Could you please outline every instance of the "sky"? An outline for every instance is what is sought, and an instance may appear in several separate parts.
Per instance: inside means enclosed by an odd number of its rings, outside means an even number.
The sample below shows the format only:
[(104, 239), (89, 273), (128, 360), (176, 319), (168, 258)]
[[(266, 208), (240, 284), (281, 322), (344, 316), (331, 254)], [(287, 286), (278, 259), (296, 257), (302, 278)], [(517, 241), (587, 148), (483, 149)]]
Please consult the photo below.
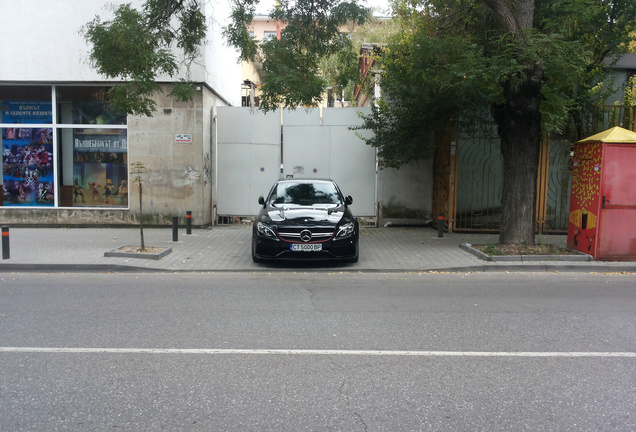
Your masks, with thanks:
[[(367, 7), (372, 7), (376, 9), (381, 11), (380, 13), (376, 12), (375, 15), (384, 16), (388, 16), (389, 12), (389, 0), (362, 0), (363, 4)], [(277, 0), (261, 0), (256, 8), (257, 14), (261, 14), (266, 15), (274, 6)]]

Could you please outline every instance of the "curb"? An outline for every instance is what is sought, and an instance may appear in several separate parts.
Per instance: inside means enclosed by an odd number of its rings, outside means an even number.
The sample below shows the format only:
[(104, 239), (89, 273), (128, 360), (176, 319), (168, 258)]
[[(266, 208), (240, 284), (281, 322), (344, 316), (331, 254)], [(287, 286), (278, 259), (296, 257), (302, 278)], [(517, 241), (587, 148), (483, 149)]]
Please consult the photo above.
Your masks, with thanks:
[(116, 257), (125, 258), (142, 259), (159, 260), (172, 252), (172, 248), (164, 248), (161, 252), (157, 253), (150, 253), (146, 252), (142, 253), (126, 252), (121, 252), (117, 249), (112, 251), (108, 251), (104, 253), (104, 257)]
[(485, 261), (496, 262), (522, 261), (525, 262), (549, 261), (576, 262), (587, 262), (594, 261), (593, 256), (569, 249), (568, 250), (576, 253), (575, 254), (551, 255), (522, 255), (500, 256), (495, 256), (489, 255), (475, 248), (473, 248), (471, 244), (465, 243), (461, 243), (459, 247)]
[[(283, 273), (292, 270), (300, 270), (287, 267), (264, 267), (245, 269), (173, 269), (133, 266), (114, 264), (0, 264), (0, 273), (146, 273), (253, 273), (268, 272)], [(415, 269), (399, 269), (343, 268), (338, 271), (342, 273), (459, 273), (514, 272), (547, 272), (612, 273), (636, 273), (636, 265), (630, 266), (602, 265), (573, 265), (563, 264), (538, 263), (534, 264), (473, 265), (443, 268)], [(300, 271), (307, 273), (314, 273), (333, 272), (333, 268), (304, 268)]]

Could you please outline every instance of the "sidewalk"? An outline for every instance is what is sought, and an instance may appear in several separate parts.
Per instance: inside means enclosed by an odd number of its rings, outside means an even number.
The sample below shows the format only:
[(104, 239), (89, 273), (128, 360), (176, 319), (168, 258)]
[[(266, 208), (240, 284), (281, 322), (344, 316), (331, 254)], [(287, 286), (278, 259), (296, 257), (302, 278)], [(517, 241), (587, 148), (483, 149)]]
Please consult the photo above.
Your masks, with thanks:
[[(443, 238), (439, 238), (436, 230), (428, 228), (365, 228), (361, 229), (359, 262), (354, 264), (294, 263), (254, 264), (251, 259), (251, 225), (232, 225), (193, 230), (190, 236), (183, 227), (179, 229), (178, 242), (172, 242), (172, 227), (144, 229), (145, 246), (171, 248), (172, 252), (159, 260), (119, 257), (105, 257), (104, 253), (125, 246), (140, 246), (140, 233), (137, 227), (115, 228), (10, 228), (10, 259), (0, 260), (0, 272), (142, 272), (295, 271), (410, 272), (529, 271), (632, 272), (636, 272), (636, 262), (569, 262), (565, 261), (507, 262), (490, 262), (482, 260), (459, 247), (459, 243), (482, 244), (497, 243), (497, 235), (483, 234), (444, 233)], [(564, 246), (566, 239), (562, 236), (541, 236), (543, 242)]]

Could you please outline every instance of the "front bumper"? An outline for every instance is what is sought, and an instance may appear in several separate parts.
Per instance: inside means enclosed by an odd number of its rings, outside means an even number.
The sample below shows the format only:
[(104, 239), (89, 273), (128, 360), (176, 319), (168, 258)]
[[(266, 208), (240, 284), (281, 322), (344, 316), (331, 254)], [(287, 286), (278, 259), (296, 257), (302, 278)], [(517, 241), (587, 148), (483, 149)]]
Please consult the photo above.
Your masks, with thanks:
[(281, 240), (275, 240), (269, 239), (256, 235), (253, 239), (253, 249), (255, 257), (262, 260), (318, 261), (328, 261), (349, 260), (357, 258), (358, 254), (358, 243), (357, 238), (353, 236), (343, 239), (321, 242), (322, 247), (322, 251), (292, 251), (290, 246), (294, 243)]

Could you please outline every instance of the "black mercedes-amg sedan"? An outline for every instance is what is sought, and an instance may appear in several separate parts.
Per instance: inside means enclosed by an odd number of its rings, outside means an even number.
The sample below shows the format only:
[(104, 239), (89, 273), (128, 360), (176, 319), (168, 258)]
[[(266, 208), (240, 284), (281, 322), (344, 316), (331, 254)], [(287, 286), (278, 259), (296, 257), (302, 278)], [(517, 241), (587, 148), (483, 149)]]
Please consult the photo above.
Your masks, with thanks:
[(341, 260), (347, 262), (357, 262), (359, 254), (359, 226), (349, 207), (354, 202), (351, 196), (344, 196), (334, 181), (318, 179), (288, 179), (276, 181), (266, 198), (260, 196), (258, 201), (262, 208), (253, 224), (252, 247), (252, 257), (254, 262), (265, 262), (273, 260)]

